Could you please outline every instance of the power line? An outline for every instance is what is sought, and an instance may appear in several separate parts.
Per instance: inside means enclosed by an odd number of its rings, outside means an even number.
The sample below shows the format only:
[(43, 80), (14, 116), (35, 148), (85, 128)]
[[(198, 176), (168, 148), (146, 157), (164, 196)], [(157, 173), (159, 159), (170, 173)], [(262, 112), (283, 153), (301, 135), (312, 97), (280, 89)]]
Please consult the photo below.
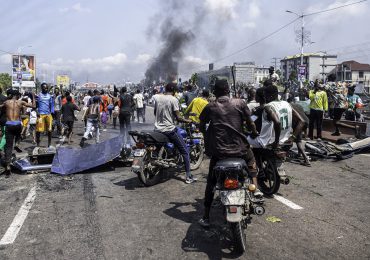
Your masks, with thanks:
[[(300, 18), (297, 18), (282, 26), (274, 31), (263, 37), (242, 48), (228, 55), (218, 59), (211, 62), (209, 63), (215, 63), (224, 60), (241, 52), (249, 48), (266, 39), (277, 33), (290, 25), (298, 20)], [(200, 68), (207, 65), (208, 64), (203, 64), (193, 68), (195, 69)]]
[(301, 18), (303, 16), (309, 16), (323, 13), (335, 10), (346, 7), (353, 5), (362, 3), (368, 1), (366, 0), (362, 0), (360, 1), (351, 3), (336, 7), (329, 9), (324, 10), (310, 13), (302, 15), (301, 14)]
[(0, 52), (1, 52), (8, 54), (12, 54), (10, 55), (15, 54), (7, 51), (1, 50), (0, 50)]
[(368, 48), (369, 49), (364, 49), (356, 50), (345, 52), (338, 53), (338, 56), (343, 55), (344, 56), (348, 54), (356, 53), (360, 52), (369, 51), (370, 49)]
[(281, 27), (265, 36), (259, 39), (244, 47), (228, 55), (214, 61), (212, 62), (215, 63), (221, 61), (237, 54), (255, 45), (260, 42), (261, 42), (266, 39), (279, 32), (290, 25), (298, 20), (300, 18), (297, 18), (295, 19)]
[(326, 50), (329, 51), (341, 49), (349, 48), (362, 45), (369, 44), (370, 44), (370, 41), (367, 41), (362, 43), (351, 45), (350, 45), (339, 47), (328, 49)]
[[(320, 11), (310, 13), (299, 16), (295, 19), (279, 28), (263, 37), (240, 49), (232, 53), (221, 58), (215, 60), (210, 63), (215, 63), (224, 60), (237, 54), (257, 44), (270, 37), (284, 29), (295, 22), (300, 19), (304, 16), (310, 16), (327, 12), (335, 10), (353, 5), (363, 3), (361, 2), (365, 2), (368, 0), (363, 0), (356, 2), (347, 4), (333, 8), (328, 9)], [(200, 68), (207, 65), (208, 64), (203, 64), (201, 65), (194, 68), (195, 69)]]

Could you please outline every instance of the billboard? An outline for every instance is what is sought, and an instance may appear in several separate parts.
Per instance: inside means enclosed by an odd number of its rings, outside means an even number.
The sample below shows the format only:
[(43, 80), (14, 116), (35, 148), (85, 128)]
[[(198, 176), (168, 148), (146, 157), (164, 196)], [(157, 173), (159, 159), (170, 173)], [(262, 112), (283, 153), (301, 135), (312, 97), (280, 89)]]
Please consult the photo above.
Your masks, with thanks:
[(36, 56), (32, 55), (20, 54), (22, 55), (12, 55), (12, 86), (15, 87), (35, 87), (35, 57)]
[(301, 81), (305, 80), (306, 74), (306, 65), (298, 65), (298, 80), (303, 80)]
[(56, 79), (57, 85), (58, 87), (62, 85), (64, 87), (68, 87), (70, 84), (70, 80), (69, 76), (65, 75), (57, 75)]

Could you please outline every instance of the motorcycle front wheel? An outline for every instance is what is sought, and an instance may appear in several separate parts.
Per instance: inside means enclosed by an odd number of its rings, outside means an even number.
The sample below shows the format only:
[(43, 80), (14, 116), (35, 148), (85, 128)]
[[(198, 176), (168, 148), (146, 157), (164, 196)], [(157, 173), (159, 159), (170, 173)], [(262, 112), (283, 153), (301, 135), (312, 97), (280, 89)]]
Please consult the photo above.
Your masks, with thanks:
[(240, 254), (245, 252), (246, 248), (246, 236), (241, 222), (237, 222), (233, 223), (230, 222), (230, 227), (235, 247), (235, 252), (240, 253)]
[(151, 161), (150, 153), (146, 152), (143, 157), (142, 156), (139, 160), (139, 164), (141, 165), (141, 169), (138, 175), (139, 180), (146, 186), (152, 186), (159, 183), (161, 180), (160, 172), (161, 174), (161, 168), (157, 166), (152, 166)]
[(258, 176), (258, 184), (260, 188), (261, 192), (268, 196), (272, 196), (274, 194), (279, 190), (280, 184), (280, 177), (277, 171), (276, 166), (273, 160), (262, 156), (260, 160), (260, 165), (259, 165), (261, 173), (262, 176)]
[(190, 148), (189, 157), (190, 155), (190, 168), (191, 170), (195, 170), (199, 168), (204, 158), (204, 151), (202, 146), (200, 145), (195, 145)]

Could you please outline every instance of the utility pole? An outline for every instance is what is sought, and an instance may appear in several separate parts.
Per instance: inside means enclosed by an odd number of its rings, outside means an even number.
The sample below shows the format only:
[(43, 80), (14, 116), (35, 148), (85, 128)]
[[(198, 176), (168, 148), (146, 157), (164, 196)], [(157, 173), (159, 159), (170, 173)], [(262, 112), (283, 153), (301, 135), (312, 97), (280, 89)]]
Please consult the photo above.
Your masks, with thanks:
[[(301, 47), (300, 60), (300, 65), (302, 66), (304, 65), (303, 62), (304, 46), (305, 40), (304, 22), (304, 18), (306, 15), (302, 13), (301, 15), (298, 14), (292, 11), (288, 10), (286, 10), (287, 13), (291, 13), (296, 15), (297, 17), (301, 19), (301, 28), (300, 43)], [(304, 88), (303, 87), (303, 77), (301, 76), (299, 77), (300, 85), (300, 89)], [(305, 75), (307, 70), (305, 68)]]
[(326, 67), (325, 63), (327, 52), (323, 52), (324, 54), (322, 57), (322, 68), (323, 84), (327, 83), (326, 82), (326, 78), (325, 67)]
[(275, 70), (276, 71), (277, 64), (277, 60), (278, 60), (282, 59), (278, 57), (274, 57), (271, 59), (275, 61), (273, 61)]

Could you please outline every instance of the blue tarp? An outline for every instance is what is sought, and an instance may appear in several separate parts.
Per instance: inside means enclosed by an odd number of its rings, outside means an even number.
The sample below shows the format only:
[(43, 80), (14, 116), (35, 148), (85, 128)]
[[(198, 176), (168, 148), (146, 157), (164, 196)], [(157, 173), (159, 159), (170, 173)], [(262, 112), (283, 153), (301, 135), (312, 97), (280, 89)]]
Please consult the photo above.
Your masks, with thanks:
[(52, 163), (51, 172), (62, 175), (67, 175), (84, 171), (104, 164), (114, 159), (119, 156), (123, 145), (123, 140), (122, 136), (117, 136), (110, 139), (104, 141), (100, 143), (88, 145), (84, 148), (58, 147)]

